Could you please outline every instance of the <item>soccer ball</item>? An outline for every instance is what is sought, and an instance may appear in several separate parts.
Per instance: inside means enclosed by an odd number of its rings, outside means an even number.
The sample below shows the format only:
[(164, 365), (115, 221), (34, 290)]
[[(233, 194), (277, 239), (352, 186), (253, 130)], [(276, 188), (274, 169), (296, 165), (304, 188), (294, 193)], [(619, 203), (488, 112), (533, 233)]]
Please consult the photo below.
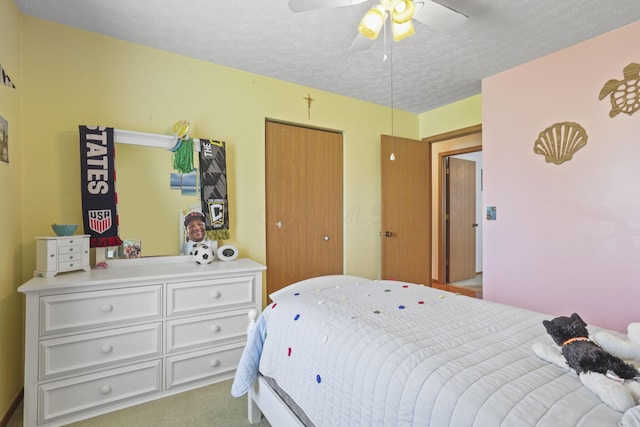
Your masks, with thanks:
[(198, 243), (194, 247), (192, 252), (194, 259), (197, 264), (209, 264), (214, 260), (215, 256), (213, 252), (213, 248), (207, 244)]

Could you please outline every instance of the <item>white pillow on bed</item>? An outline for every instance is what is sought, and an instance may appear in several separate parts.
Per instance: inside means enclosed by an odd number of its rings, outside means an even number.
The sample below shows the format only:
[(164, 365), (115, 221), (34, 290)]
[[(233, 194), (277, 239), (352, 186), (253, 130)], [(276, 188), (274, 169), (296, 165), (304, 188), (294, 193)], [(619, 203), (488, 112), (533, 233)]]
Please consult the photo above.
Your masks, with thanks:
[(620, 427), (635, 427), (640, 426), (640, 405), (634, 407), (627, 410), (624, 414), (619, 424)]
[(321, 276), (308, 279), (297, 282), (271, 293), (269, 296), (274, 302), (280, 299), (302, 292), (328, 288), (349, 284), (370, 282), (370, 279), (355, 276), (343, 275), (328, 275), (326, 276)]

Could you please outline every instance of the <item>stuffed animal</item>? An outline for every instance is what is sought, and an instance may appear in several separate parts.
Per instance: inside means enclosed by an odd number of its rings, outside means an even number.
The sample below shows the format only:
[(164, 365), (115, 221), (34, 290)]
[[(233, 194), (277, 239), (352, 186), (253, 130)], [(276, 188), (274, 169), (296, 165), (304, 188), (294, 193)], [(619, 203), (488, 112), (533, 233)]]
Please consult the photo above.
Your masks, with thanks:
[(543, 325), (553, 340), (561, 349), (541, 343), (532, 344), (533, 350), (540, 358), (563, 368), (568, 369), (578, 374), (583, 384), (600, 398), (606, 404), (618, 411), (623, 412), (639, 404), (640, 396), (640, 372), (632, 365), (606, 351), (590, 339), (586, 323), (582, 320), (578, 314), (574, 313), (570, 317), (562, 316), (549, 320), (543, 321)]
[[(640, 322), (633, 322), (628, 325), (627, 330), (628, 334), (626, 339), (603, 330), (597, 331), (593, 334), (594, 339), (602, 348), (628, 362), (633, 364), (640, 369)], [(621, 426), (640, 426), (640, 382), (626, 382), (626, 388), (630, 391), (638, 405), (626, 411), (620, 423)]]
[(628, 325), (627, 330), (627, 340), (614, 335), (606, 331), (598, 331), (593, 334), (595, 341), (604, 349), (610, 353), (630, 363), (635, 364), (636, 368), (640, 366), (640, 322), (633, 322)]

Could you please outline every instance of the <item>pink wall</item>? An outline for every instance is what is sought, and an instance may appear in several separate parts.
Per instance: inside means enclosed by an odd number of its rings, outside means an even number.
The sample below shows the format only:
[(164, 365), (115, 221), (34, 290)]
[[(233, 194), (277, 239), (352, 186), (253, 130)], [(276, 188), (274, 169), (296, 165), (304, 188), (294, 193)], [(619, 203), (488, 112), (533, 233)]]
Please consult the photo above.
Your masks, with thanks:
[[(633, 62), (640, 63), (640, 21), (596, 38), (485, 79), (482, 84), (484, 186), (483, 206), (497, 206), (497, 221), (484, 221), (484, 299), (521, 306), (552, 315), (578, 313), (589, 323), (625, 332), (628, 322), (640, 320), (640, 110), (632, 115), (620, 114), (613, 118), (609, 117), (611, 105), (608, 97), (600, 101), (598, 97), (602, 86), (611, 79), (623, 80), (623, 67)], [(587, 131), (589, 141), (571, 160), (560, 165), (545, 162), (544, 157), (533, 152), (533, 145), (541, 131), (557, 122), (577, 122)]]

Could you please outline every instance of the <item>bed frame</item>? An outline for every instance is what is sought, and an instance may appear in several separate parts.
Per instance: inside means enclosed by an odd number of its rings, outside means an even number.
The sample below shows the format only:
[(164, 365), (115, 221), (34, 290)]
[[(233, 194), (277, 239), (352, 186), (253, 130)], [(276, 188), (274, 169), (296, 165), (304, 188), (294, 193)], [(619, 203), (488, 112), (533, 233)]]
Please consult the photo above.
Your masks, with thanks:
[[(276, 392), (266, 381), (262, 376), (258, 375), (257, 379), (247, 394), (248, 400), (248, 419), (251, 424), (259, 423), (263, 415), (269, 422), (272, 426), (293, 427), (304, 427), (304, 425), (284, 401), (279, 396)], [(248, 312), (249, 324), (247, 328), (247, 337), (251, 332), (255, 326), (258, 313), (254, 308)]]

